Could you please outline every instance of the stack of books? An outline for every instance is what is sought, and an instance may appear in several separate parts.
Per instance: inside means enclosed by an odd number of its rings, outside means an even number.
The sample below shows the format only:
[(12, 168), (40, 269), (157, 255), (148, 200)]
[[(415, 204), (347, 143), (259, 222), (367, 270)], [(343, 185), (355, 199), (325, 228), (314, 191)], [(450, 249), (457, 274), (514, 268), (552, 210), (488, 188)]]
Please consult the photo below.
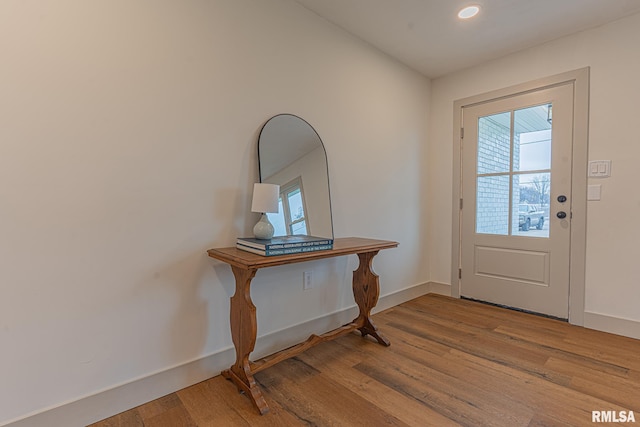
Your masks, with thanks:
[(296, 235), (292, 236), (280, 236), (267, 240), (252, 238), (237, 238), (236, 247), (241, 250), (250, 252), (264, 256), (270, 256), (292, 254), (332, 249), (333, 247), (333, 239), (303, 235)]

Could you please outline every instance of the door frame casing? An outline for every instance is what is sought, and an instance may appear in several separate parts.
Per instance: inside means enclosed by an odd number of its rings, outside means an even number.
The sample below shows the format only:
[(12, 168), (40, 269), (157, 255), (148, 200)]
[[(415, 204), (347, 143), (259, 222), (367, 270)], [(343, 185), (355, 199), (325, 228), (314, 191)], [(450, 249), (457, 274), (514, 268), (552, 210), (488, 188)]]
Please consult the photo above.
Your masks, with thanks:
[(452, 228), (451, 296), (460, 298), (461, 280), (459, 276), (461, 265), (461, 214), (460, 203), (462, 192), (462, 141), (463, 108), (479, 104), (565, 84), (573, 84), (574, 92), (572, 159), (572, 182), (570, 256), (569, 289), (569, 323), (584, 326), (585, 291), (586, 247), (587, 181), (588, 155), (589, 101), (589, 81), (590, 67), (579, 69), (517, 85), (454, 101), (453, 157)]

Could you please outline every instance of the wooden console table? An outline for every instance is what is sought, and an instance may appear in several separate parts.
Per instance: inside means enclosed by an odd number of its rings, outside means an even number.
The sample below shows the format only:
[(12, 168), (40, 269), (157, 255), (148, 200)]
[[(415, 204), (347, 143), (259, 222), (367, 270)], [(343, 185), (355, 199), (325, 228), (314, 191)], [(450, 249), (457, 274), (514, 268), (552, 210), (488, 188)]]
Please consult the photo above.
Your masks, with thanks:
[[(231, 332), (236, 354), (236, 361), (229, 369), (222, 372), (224, 377), (234, 382), (240, 391), (246, 394), (261, 414), (269, 413), (269, 408), (254, 378), (254, 374), (296, 355), (319, 343), (329, 341), (358, 329), (363, 336), (370, 335), (384, 346), (390, 346), (389, 342), (377, 329), (370, 317), (371, 311), (377, 303), (379, 295), (379, 278), (371, 269), (373, 258), (380, 250), (397, 247), (398, 242), (360, 238), (339, 238), (334, 240), (333, 249), (328, 250), (287, 255), (266, 257), (239, 250), (233, 247), (208, 250), (208, 255), (230, 265), (236, 280), (235, 294), (231, 298), (230, 320)], [(306, 341), (255, 362), (249, 361), (249, 355), (254, 349), (257, 331), (256, 308), (252, 302), (250, 294), (250, 284), (258, 269), (339, 256), (357, 254), (359, 258), (359, 267), (353, 273), (353, 291), (355, 300), (359, 308), (359, 315), (352, 322), (334, 330), (321, 335), (311, 335)]]

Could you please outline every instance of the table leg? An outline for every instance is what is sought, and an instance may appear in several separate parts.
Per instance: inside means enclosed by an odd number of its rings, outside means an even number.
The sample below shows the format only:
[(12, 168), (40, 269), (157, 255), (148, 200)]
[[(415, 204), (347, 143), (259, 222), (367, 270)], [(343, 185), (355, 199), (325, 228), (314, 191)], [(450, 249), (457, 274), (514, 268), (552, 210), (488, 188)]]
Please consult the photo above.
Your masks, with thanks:
[(373, 252), (358, 253), (360, 263), (357, 270), (353, 271), (353, 291), (355, 300), (359, 308), (359, 316), (353, 321), (358, 325), (363, 325), (358, 327), (363, 337), (369, 335), (376, 339), (381, 345), (390, 346), (389, 340), (379, 333), (370, 316), (372, 309), (376, 306), (379, 296), (380, 289), (379, 284), (379, 276), (372, 271), (372, 259), (379, 251), (371, 251)]
[(250, 294), (250, 283), (258, 270), (252, 269), (241, 269), (232, 265), (232, 270), (236, 280), (236, 286), (235, 293), (231, 299), (230, 318), (231, 332), (236, 354), (236, 362), (231, 368), (222, 372), (223, 376), (235, 383), (239, 391), (244, 392), (261, 414), (269, 413), (269, 408), (251, 372), (249, 357), (255, 346), (257, 331), (256, 308), (252, 302)]

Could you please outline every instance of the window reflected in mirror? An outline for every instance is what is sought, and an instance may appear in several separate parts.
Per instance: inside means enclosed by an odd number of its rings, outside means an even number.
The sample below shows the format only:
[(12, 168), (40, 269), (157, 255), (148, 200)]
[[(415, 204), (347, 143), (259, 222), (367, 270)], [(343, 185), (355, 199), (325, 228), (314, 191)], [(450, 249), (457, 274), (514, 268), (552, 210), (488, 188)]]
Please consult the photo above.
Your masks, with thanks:
[(274, 235), (278, 236), (291, 235), (309, 235), (309, 229), (304, 200), (304, 195), (301, 177), (299, 177), (294, 180), (280, 187), (279, 204), (279, 213), (269, 213), (268, 216), (275, 229)]

